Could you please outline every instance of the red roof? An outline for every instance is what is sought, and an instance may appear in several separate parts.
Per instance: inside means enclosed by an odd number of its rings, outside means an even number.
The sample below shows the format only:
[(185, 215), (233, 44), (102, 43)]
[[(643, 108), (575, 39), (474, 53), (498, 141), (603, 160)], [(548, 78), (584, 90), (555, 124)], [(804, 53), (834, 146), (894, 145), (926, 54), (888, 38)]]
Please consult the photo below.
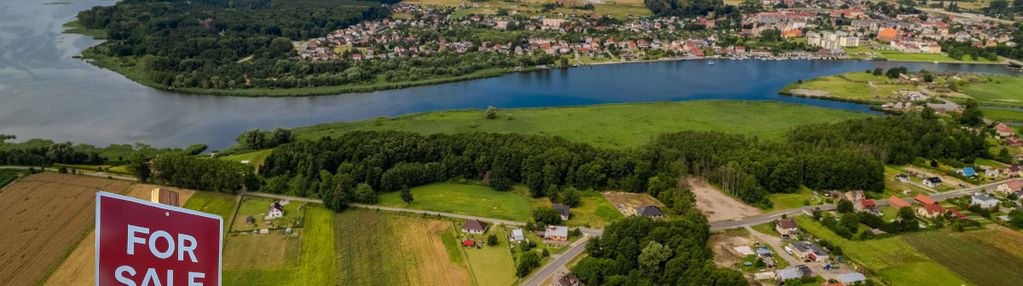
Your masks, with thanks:
[(873, 199), (866, 199), (861, 201), (860, 202), (862, 207), (867, 208), (872, 208), (877, 206), (876, 203), (877, 202)]
[(915, 200), (919, 202), (923, 205), (929, 205), (936, 204), (936, 201), (927, 196), (922, 194), (918, 194), (915, 198)]
[(1013, 190), (1020, 190), (1022, 187), (1023, 189), (1023, 182), (1022, 182), (1019, 180), (1013, 180), (1008, 183), (1008, 187)]
[(473, 240), (464, 240), (462, 244), (464, 245), (462, 246), (473, 246), (475, 245), (475, 241)]
[(889, 203), (891, 206), (896, 208), (907, 207), (911, 206), (911, 204), (902, 199), (895, 196), (891, 196), (893, 197), (889, 198)]
[(923, 207), (928, 213), (935, 214), (940, 214), (944, 212), (944, 208), (937, 204), (928, 204), (923, 206)]
[(1014, 132), (1012, 128), (1002, 123), (998, 123), (995, 127), (996, 130), (1000, 132), (1011, 133), (1013, 133)]

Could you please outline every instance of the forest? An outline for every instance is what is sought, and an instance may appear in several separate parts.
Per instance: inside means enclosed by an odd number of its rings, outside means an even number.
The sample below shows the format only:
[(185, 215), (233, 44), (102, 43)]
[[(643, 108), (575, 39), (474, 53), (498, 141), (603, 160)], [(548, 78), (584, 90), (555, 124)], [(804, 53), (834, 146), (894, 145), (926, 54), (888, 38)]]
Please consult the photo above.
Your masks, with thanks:
[[(325, 36), (329, 32), (366, 20), (380, 19), (389, 16), (389, 10), (380, 4), (397, 2), (392, 0), (372, 2), (348, 0), (248, 0), (238, 1), (216, 0), (186, 1), (151, 0), (126, 0), (111, 6), (100, 6), (79, 13), (78, 20), (85, 28), (105, 30), (108, 35), (107, 41), (88, 50), (84, 55), (95, 54), (105, 57), (121, 57), (138, 59), (147, 78), (156, 84), (173, 87), (230, 88), (290, 86), (317, 84), (343, 79), (347, 81), (366, 81), (374, 71), (363, 71), (344, 62), (320, 64), (300, 63), (291, 59), (297, 56), (291, 41)], [(307, 79), (313, 75), (332, 75)], [(274, 79), (287, 79), (278, 84)]]
[(534, 135), (477, 133), (423, 135), (405, 132), (352, 132), (341, 137), (289, 143), (277, 147), (260, 168), (259, 173), (266, 181), (264, 191), (311, 197), (340, 197), (338, 207), (355, 197), (356, 184), (366, 184), (377, 192), (393, 192), (403, 188), (456, 179), (479, 180), (498, 190), (505, 190), (518, 183), (524, 184), (534, 196), (556, 198), (565, 189), (591, 190), (617, 189), (632, 192), (649, 192), (655, 196), (674, 185), (684, 175), (701, 175), (738, 198), (755, 205), (768, 206), (767, 194), (794, 192), (801, 186), (819, 189), (882, 191), (884, 164), (903, 164), (919, 157), (971, 162), (978, 157), (989, 157), (986, 143), (980, 133), (917, 114), (805, 126), (792, 131), (785, 142), (770, 142), (748, 137), (721, 133), (688, 131), (661, 135), (645, 147), (622, 150), (602, 149), (558, 138)]
[(674, 16), (681, 17), (706, 15), (707, 12), (714, 11), (724, 14), (730, 14), (731, 9), (738, 12), (734, 6), (726, 6), (723, 1), (719, 0), (645, 0), (644, 3), (646, 7), (650, 9), (653, 14), (660, 16)]
[(641, 217), (629, 217), (608, 226), (601, 237), (592, 238), (586, 247), (587, 255), (570, 270), (588, 285), (749, 285), (742, 274), (735, 270), (716, 267), (711, 261), (713, 254), (707, 245), (710, 232), (705, 218), (698, 211), (694, 210), (686, 213), (677, 220), (665, 221), (656, 221)]

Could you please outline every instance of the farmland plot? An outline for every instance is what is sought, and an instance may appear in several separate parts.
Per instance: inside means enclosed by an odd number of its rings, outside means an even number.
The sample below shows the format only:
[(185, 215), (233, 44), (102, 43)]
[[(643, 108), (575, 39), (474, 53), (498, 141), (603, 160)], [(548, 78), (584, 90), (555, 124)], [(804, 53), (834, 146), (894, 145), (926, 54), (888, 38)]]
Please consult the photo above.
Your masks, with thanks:
[(81, 176), (50, 173), (41, 173), (27, 177), (4, 189), (0, 194), (0, 204), (6, 206), (0, 210), (0, 224), (5, 231), (0, 232), (0, 252), (0, 280), (9, 285), (37, 285), (55, 269), (93, 226), (95, 193), (99, 190), (122, 194), (127, 192), (132, 183), (128, 182)]

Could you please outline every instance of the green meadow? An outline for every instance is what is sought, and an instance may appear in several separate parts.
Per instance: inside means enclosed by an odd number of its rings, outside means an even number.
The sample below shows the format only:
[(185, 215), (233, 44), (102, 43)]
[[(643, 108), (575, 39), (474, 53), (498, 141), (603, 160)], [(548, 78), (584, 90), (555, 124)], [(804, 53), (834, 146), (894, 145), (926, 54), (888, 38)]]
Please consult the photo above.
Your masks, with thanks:
[(295, 130), (300, 138), (313, 139), (325, 136), (340, 136), (347, 132), (365, 130), (383, 131), (396, 130), (415, 132), (424, 134), (478, 132), (535, 134), (560, 136), (571, 141), (589, 143), (599, 147), (618, 148), (633, 147), (645, 144), (659, 134), (688, 130), (717, 131), (744, 134), (772, 140), (780, 140), (789, 129), (806, 124), (831, 122), (868, 117), (868, 114), (796, 104), (772, 102), (708, 100), (702, 101), (668, 102), (598, 105), (575, 107), (515, 109), (498, 109), (497, 118), (491, 120), (485, 119), (483, 110), (464, 110), (421, 113), (397, 117), (351, 122), (331, 123), (299, 128)]

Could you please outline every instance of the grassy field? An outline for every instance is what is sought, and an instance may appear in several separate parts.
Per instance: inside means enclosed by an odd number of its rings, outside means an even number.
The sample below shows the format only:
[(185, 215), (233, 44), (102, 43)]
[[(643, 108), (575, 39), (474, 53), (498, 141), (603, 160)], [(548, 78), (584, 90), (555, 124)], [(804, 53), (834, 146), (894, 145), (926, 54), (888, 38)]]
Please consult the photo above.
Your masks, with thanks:
[(443, 111), (414, 114), (394, 118), (324, 124), (296, 129), (297, 136), (307, 139), (328, 136), (337, 137), (347, 132), (361, 130), (401, 130), (425, 134), (442, 133), (484, 132), (539, 134), (560, 136), (572, 141), (589, 143), (601, 147), (621, 148), (638, 146), (647, 143), (658, 134), (688, 130), (720, 131), (744, 134), (779, 141), (787, 131), (796, 126), (813, 123), (833, 122), (870, 116), (862, 113), (775, 102), (737, 101), (713, 101), (662, 102), (654, 103), (601, 105), (573, 107), (521, 109), (499, 109), (497, 120), (486, 120), (482, 110)]
[(261, 166), (264, 160), (272, 153), (272, 149), (267, 149), (265, 150), (261, 150), (245, 153), (240, 154), (221, 157), (218, 159), (229, 161), (240, 162), (244, 161), (248, 161), (248, 164), (252, 166), (257, 169)]
[(413, 188), (411, 189), (414, 199), (410, 205), (401, 200), (399, 192), (382, 193), (378, 198), (378, 205), (394, 207), (406, 207), (418, 209), (436, 211), (520, 221), (528, 221), (531, 209), (538, 205), (516, 192), (499, 192), (484, 186), (463, 184), (445, 183), (438, 183)]
[(615, 221), (625, 216), (620, 212), (603, 197), (599, 193), (593, 192), (583, 192), (579, 204), (576, 208), (571, 209), (571, 214), (570, 218), (565, 225), (574, 226), (584, 226), (601, 228), (606, 226)]
[(1017, 110), (1004, 108), (994, 107), (982, 107), (980, 108), (983, 113), (985, 118), (995, 121), (1005, 122), (1008, 121), (1019, 122), (1023, 122), (1023, 110)]
[(223, 268), (227, 271), (264, 269), (298, 264), (301, 251), (301, 235), (288, 235), (278, 232), (272, 232), (268, 234), (233, 233), (227, 236), (223, 252)]
[(195, 192), (182, 207), (208, 213), (220, 216), (224, 219), (225, 227), (230, 225), (236, 202), (236, 196), (226, 194), (211, 192)]
[[(529, 0), (523, 1), (498, 1), (484, 1), (470, 2), (469, 6), (456, 9), (452, 14), (452, 18), (459, 19), (472, 14), (481, 15), (492, 15), (503, 9), (515, 13), (516, 15), (535, 16), (562, 17), (560, 15), (579, 15), (588, 16), (594, 13), (598, 15), (606, 15), (620, 19), (636, 16), (642, 17), (652, 15), (651, 11), (643, 5), (643, 1), (634, 0), (614, 1), (609, 1), (599, 4), (593, 4), (594, 10), (578, 9), (574, 7), (585, 5), (584, 1)], [(468, 2), (455, 0), (407, 0), (402, 3), (430, 6), (458, 7)], [(562, 2), (563, 6), (550, 11), (543, 11), (543, 4), (555, 3)]]
[[(976, 99), (980, 104), (1010, 106), (1023, 107), (1023, 96), (1020, 95), (1020, 91), (1023, 90), (1023, 77), (1013, 76), (990, 76), (988, 81), (975, 83), (966, 84), (963, 88), (963, 93), (967, 94)], [(985, 115), (990, 115), (987, 111), (985, 109)]]
[(901, 238), (895, 237), (862, 241), (852, 241), (841, 238), (808, 216), (799, 216), (797, 219), (800, 227), (819, 238), (825, 239), (841, 247), (848, 258), (866, 267), (882, 280), (891, 285), (944, 285), (957, 286), (967, 284), (963, 279), (927, 257)]
[(18, 170), (0, 169), (0, 188), (4, 187), (11, 182), (19, 177), (25, 171)]
[[(304, 203), (298, 202), (292, 202), (283, 206), (284, 210), (284, 217), (268, 220), (263, 220), (268, 212), (269, 206), (275, 201), (270, 199), (250, 197), (243, 197), (241, 203), (230, 227), (230, 232), (245, 231), (250, 231), (258, 229), (281, 229), (289, 227), (301, 227), (304, 213), (303, 207)], [(251, 216), (255, 219), (255, 224), (248, 224), (246, 220), (247, 216)]]
[(773, 193), (768, 195), (768, 200), (772, 202), (772, 208), (769, 210), (783, 210), (803, 207), (805, 202), (808, 202), (812, 205), (823, 203), (820, 199), (813, 199), (812, 190), (802, 185), (796, 193)]
[[(473, 248), (461, 248), (464, 252), (471, 270), (475, 278), (476, 285), (483, 286), (504, 286), (513, 285), (517, 280), (514, 274), (514, 262), (511, 251), (509, 251), (509, 241), (505, 239), (499, 239), (497, 245), (483, 247), (479, 249)], [(500, 238), (504, 238), (508, 236), (507, 231), (501, 227), (495, 227), (488, 231)]]
[(991, 64), (998, 63), (998, 61), (993, 61), (983, 58), (976, 59), (966, 56), (959, 60), (954, 59), (948, 56), (944, 53), (935, 54), (931, 53), (906, 53), (893, 50), (884, 50), (871, 48), (868, 43), (857, 47), (844, 49), (849, 55), (855, 58), (868, 59), (885, 59), (891, 61), (922, 62), (962, 63), (966, 63), (977, 64), (975, 63)]
[[(821, 77), (789, 85), (782, 92), (788, 94), (811, 97), (818, 97), (857, 102), (870, 103), (880, 103), (887, 102), (886, 98), (893, 96), (900, 90), (917, 90), (913, 85), (900, 83), (883, 75), (877, 76), (863, 72), (852, 72), (843, 74)], [(827, 94), (807, 94), (798, 90), (823, 91)]]
[(958, 233), (940, 232), (935, 231), (904, 235), (903, 239), (916, 249), (942, 265), (957, 273), (973, 284), (978, 285), (1019, 285), (1023, 278), (1023, 234), (1009, 230), (980, 230), (976, 231)]
[[(337, 262), (335, 255), (335, 219), (332, 211), (317, 205), (311, 205), (306, 209), (305, 223), (306, 227), (302, 229), (300, 255), (297, 263), (290, 264), (277, 267), (236, 271), (224, 271), (223, 281), (225, 285), (331, 285), (336, 284)], [(259, 247), (251, 250), (258, 251)], [(233, 262), (225, 262), (226, 265)]]
[(341, 285), (470, 285), (471, 276), (465, 264), (460, 261), (456, 262), (450, 247), (444, 245), (445, 241), (455, 242), (451, 239), (444, 239), (442, 234), (456, 231), (449, 220), (434, 220), (389, 213), (351, 210), (338, 214), (335, 219), (336, 226), (335, 230), (337, 251), (336, 257), (338, 281), (334, 283)]

